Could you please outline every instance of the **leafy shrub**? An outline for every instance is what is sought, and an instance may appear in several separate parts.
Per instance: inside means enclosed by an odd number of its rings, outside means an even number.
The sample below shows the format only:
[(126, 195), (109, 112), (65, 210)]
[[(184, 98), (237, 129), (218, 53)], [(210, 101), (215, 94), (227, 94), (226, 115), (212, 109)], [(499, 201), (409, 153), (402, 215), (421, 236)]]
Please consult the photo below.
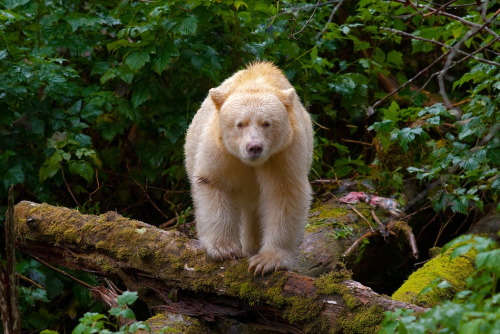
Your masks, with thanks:
[[(467, 286), (466, 290), (458, 292), (451, 301), (445, 301), (440, 305), (435, 306), (418, 317), (414, 315), (413, 310), (399, 309), (394, 312), (386, 312), (380, 333), (472, 333), (494, 333), (500, 330), (500, 316), (498, 312), (500, 305), (500, 292), (498, 292), (498, 281), (500, 273), (500, 248), (492, 239), (471, 235), (467, 235), (458, 238), (447, 244), (443, 249), (443, 254), (449, 249), (455, 247), (452, 252), (451, 259), (461, 256), (474, 248), (478, 251), (475, 261), (476, 269), (472, 275), (466, 280)], [(446, 287), (446, 281), (434, 288)]]
[[(92, 298), (89, 291), (81, 285), (32, 259), (26, 260), (21, 260), (16, 263), (16, 273), (21, 278), (19, 281), (19, 309), (23, 328), (32, 331), (39, 331), (50, 327), (63, 320), (71, 322), (71, 318), (75, 317), (77, 312), (81, 312), (81, 310), (99, 312), (104, 308)], [(97, 281), (95, 277), (89, 274), (70, 271), (72, 275), (80, 280), (92, 285), (97, 285)]]
[[(124, 291), (123, 294), (117, 297), (117, 301), (118, 305), (108, 310), (109, 316), (98, 313), (87, 312), (79, 320), (79, 324), (73, 329), (72, 334), (108, 333), (118, 333), (122, 334), (129, 333), (134, 333), (140, 330), (150, 332), (149, 326), (145, 323), (141, 321), (135, 321), (136, 319), (134, 312), (129, 308), (137, 299), (137, 292)], [(119, 324), (120, 319), (134, 320), (121, 326)], [(57, 332), (50, 330), (45, 330), (40, 333), (47, 334), (57, 334)]]

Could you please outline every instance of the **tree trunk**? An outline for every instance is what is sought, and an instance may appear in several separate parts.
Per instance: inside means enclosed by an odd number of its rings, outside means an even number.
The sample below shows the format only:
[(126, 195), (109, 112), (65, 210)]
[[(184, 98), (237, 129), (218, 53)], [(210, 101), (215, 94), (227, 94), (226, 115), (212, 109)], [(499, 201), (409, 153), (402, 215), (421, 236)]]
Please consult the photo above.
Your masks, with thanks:
[(395, 301), (380, 295), (350, 279), (345, 270), (337, 270), (316, 278), (297, 273), (281, 271), (262, 277), (255, 277), (247, 271), (247, 259), (233, 260), (217, 263), (208, 261), (197, 240), (191, 239), (176, 231), (164, 231), (139, 221), (125, 218), (112, 211), (99, 216), (85, 215), (71, 209), (24, 201), (17, 204), (15, 208), (17, 247), (27, 254), (64, 267), (88, 271), (102, 276), (122, 280), (129, 290), (138, 291), (141, 298), (152, 307), (161, 310), (189, 315), (210, 321), (220, 317), (236, 319), (242, 322), (249, 322), (260, 328), (281, 332), (300, 333), (304, 332), (319, 333), (328, 332), (333, 329), (343, 332), (356, 332), (355, 326), (376, 331), (385, 311), (403, 307), (422, 312), (423, 308)]

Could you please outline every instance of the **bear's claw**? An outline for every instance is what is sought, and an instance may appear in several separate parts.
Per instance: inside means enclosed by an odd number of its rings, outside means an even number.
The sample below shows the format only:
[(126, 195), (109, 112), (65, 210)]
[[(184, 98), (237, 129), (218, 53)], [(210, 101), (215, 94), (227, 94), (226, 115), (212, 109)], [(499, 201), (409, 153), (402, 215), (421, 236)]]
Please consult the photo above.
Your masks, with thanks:
[(212, 247), (211, 249), (207, 249), (207, 253), (208, 257), (214, 260), (223, 262), (222, 261), (230, 259), (237, 259), (242, 257), (242, 254), (241, 249), (234, 247)]
[(286, 270), (290, 270), (293, 266), (293, 260), (287, 258), (276, 253), (270, 252), (262, 252), (254, 256), (249, 259), (249, 272), (253, 271), (255, 276), (259, 275), (263, 275), (273, 271), (277, 271), (281, 269)]

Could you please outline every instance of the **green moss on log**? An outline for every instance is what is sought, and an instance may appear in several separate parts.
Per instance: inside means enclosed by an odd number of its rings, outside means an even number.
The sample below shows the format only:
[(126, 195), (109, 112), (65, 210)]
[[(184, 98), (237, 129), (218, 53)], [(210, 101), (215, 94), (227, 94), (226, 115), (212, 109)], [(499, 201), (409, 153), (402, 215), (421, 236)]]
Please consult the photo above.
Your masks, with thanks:
[[(179, 315), (166, 315), (160, 313), (149, 319), (144, 322), (150, 327), (152, 334), (200, 334), (209, 333), (208, 328), (201, 324), (199, 320), (190, 317)], [(138, 332), (144, 334), (149, 332), (143, 331)]]
[(291, 324), (296, 323), (304, 323), (312, 321), (317, 318), (322, 309), (322, 304), (318, 301), (312, 298), (302, 297), (297, 296), (287, 297), (286, 302), (287, 306), (285, 308), (283, 314), (285, 319), (289, 320)]
[(341, 313), (337, 320), (335, 330), (334, 328), (334, 333), (344, 333), (369, 334), (378, 333), (381, 327), (381, 323), (384, 317), (384, 310), (378, 306), (373, 306), (371, 307), (361, 307)]
[[(453, 260), (450, 259), (450, 255), (453, 249), (450, 249), (447, 253), (438, 255), (430, 260), (421, 268), (410, 275), (408, 279), (392, 296), (393, 299), (404, 302), (418, 305), (424, 307), (431, 307), (444, 300), (451, 299), (456, 293), (465, 289), (466, 285), (465, 279), (474, 271), (474, 259), (477, 252), (472, 250), (464, 256), (461, 256)], [(447, 281), (452, 286), (448, 288), (434, 288), (425, 293), (421, 292), (437, 279), (442, 279)]]

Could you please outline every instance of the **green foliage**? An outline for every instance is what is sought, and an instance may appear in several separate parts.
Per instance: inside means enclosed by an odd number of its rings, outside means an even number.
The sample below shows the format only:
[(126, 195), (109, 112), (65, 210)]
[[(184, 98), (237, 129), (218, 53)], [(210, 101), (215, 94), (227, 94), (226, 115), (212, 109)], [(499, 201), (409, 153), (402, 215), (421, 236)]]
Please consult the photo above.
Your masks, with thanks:
[[(22, 260), (16, 263), (16, 273), (21, 277), (19, 289), (19, 307), (22, 320), (22, 326), (27, 330), (42, 330), (52, 326), (62, 319), (68, 319), (74, 317), (75, 313), (78, 309), (100, 311), (103, 307), (96, 303), (87, 289), (72, 281), (67, 277), (60, 274), (34, 260)], [(92, 275), (74, 272), (69, 272), (74, 276), (81, 280), (93, 285), (98, 284)], [(69, 295), (65, 291), (72, 291)]]
[(333, 231), (333, 233), (327, 235), (332, 237), (335, 239), (340, 239), (347, 238), (354, 235), (354, 232), (353, 234), (354, 229), (350, 226), (346, 226), (340, 223), (334, 223), (334, 225), (338, 225)]
[[(498, 200), (500, 193), (498, 185), (498, 173), (500, 145), (499, 111), (499, 101), (500, 74), (498, 65), (481, 63), (475, 60), (456, 63), (454, 78), (449, 82), (448, 93), (457, 101), (464, 101), (459, 106), (461, 115), (456, 116), (456, 111), (447, 109), (443, 104), (426, 102), (424, 98), (433, 97), (429, 92), (426, 97), (418, 91), (414, 93), (406, 88), (399, 92), (399, 99), (390, 101), (388, 107), (379, 109), (381, 118), (367, 129), (376, 132), (376, 139), (380, 144), (382, 152), (390, 152), (396, 144), (400, 146), (409, 159), (403, 163), (390, 166), (381, 157), (380, 165), (383, 170), (383, 181), (391, 186), (392, 191), (401, 191), (403, 185), (391, 182), (392, 174), (396, 169), (404, 168), (424, 184), (439, 181), (440, 185), (432, 189), (428, 196), (437, 212), (449, 208), (454, 212), (466, 214), (474, 206), (482, 210), (485, 199)], [(388, 13), (382, 8), (388, 4), (381, 4), (370, 7), (370, 15), (379, 15), (378, 20), (384, 28), (391, 28), (405, 32), (410, 31), (412, 35), (438, 41), (447, 45), (452, 45), (467, 34), (469, 28), (460, 21), (440, 15), (424, 17), (415, 12), (411, 15), (412, 29), (408, 24), (395, 19), (391, 24), (386, 21)], [(412, 54), (421, 56), (438, 51), (437, 45), (421, 40), (411, 39)], [(493, 35), (476, 35), (465, 43), (468, 48), (476, 49), (490, 41)], [(474, 7), (466, 7), (461, 13), (469, 22), (481, 23), (482, 19)], [(387, 34), (385, 37), (392, 37), (392, 43), (386, 38), (379, 40), (386, 45), (404, 44), (398, 35)], [(414, 10), (398, 8), (399, 4), (391, 4), (394, 14), (401, 15), (407, 10)], [(375, 50), (376, 59), (380, 62), (384, 60), (383, 53)], [(403, 82), (407, 80), (400, 75), (415, 74), (408, 72), (395, 74)], [(427, 63), (418, 61), (419, 67), (423, 68)], [(437, 87), (431, 83), (430, 88), (437, 92)], [(483, 57), (488, 58), (487, 53), (478, 53)], [(404, 63), (417, 64), (416, 60)], [(386, 159), (394, 159), (391, 155)]]
[[(150, 332), (149, 326), (145, 323), (141, 321), (134, 321), (121, 326), (119, 326), (119, 318), (135, 320), (135, 313), (128, 307), (131, 305), (137, 300), (137, 292), (126, 291), (117, 298), (118, 306), (114, 307), (109, 310), (109, 317), (103, 314), (87, 312), (79, 319), (80, 323), (73, 329), (72, 334), (111, 333), (121, 334), (130, 333), (134, 333), (140, 330)], [(44, 334), (54, 334), (58, 332), (56, 332), (46, 330), (41, 332)]]
[[(305, 1), (273, 4), (266, 1), (222, 1), (195, 0), (187, 1), (81, 3), (77, 1), (8, 1), (1, 5), (0, 29), (3, 36), (0, 45), (0, 133), (0, 176), (0, 199), (5, 198), (7, 186), (12, 184), (42, 201), (101, 201), (103, 210), (137, 203), (137, 191), (123, 191), (133, 186), (143, 193), (146, 185), (153, 185), (149, 199), (162, 211), (178, 213), (189, 205), (189, 197), (181, 195), (163, 202), (160, 189), (183, 190), (187, 187), (183, 165), (182, 140), (188, 124), (208, 90), (245, 64), (258, 59), (269, 59), (284, 69), (317, 123), (314, 176), (331, 178), (370, 174), (373, 156), (358, 144), (341, 141), (348, 138), (372, 141), (367, 132), (366, 108), (386, 94), (381, 80), (393, 75), (401, 84), (429, 62), (422, 56), (440, 52), (436, 45), (422, 40), (407, 40), (379, 28), (400, 30), (422, 38), (435, 39), (449, 45), (466, 35), (468, 27), (459, 21), (439, 15), (423, 16), (413, 8), (402, 3), (367, 0), (341, 5), (347, 16), (328, 21), (333, 5), (318, 7), (309, 21), (312, 6)], [(399, 144), (412, 161), (383, 168), (377, 177), (388, 184), (392, 192), (400, 192), (407, 167), (421, 182), (430, 182), (450, 173), (444, 185), (429, 195), (437, 211), (449, 207), (456, 212), (467, 212), (471, 201), (481, 208), (485, 196), (497, 199), (500, 187), (496, 176), (500, 153), (498, 133), (498, 105), (499, 75), (497, 66), (470, 60), (457, 65), (448, 72), (458, 77), (448, 85), (454, 97), (464, 101), (462, 119), (456, 119), (443, 105), (426, 103), (424, 95), (405, 88), (398, 93), (398, 98), (377, 109), (375, 122), (369, 129), (374, 130), (383, 150)], [(473, 7), (464, 7), (461, 14), (473, 23), (483, 22)], [(472, 48), (490, 41), (490, 34), (475, 36), (466, 46)], [(411, 53), (419, 57), (404, 57)]]
[[(487, 238), (471, 235), (467, 235), (458, 238), (447, 244), (443, 249), (443, 254), (453, 248), (451, 258), (454, 259), (467, 253), (473, 248), (478, 251), (475, 261), (476, 269), (472, 275), (466, 280), (467, 289), (457, 293), (451, 301), (445, 301), (441, 304), (433, 307), (418, 317), (413, 314), (413, 310), (399, 309), (394, 312), (386, 312), (380, 333), (490, 333), (497, 333), (500, 329), (500, 316), (498, 312), (500, 305), (500, 293), (497, 289), (500, 275), (500, 249), (494, 241)], [(437, 288), (448, 287), (445, 281), (434, 284)]]

